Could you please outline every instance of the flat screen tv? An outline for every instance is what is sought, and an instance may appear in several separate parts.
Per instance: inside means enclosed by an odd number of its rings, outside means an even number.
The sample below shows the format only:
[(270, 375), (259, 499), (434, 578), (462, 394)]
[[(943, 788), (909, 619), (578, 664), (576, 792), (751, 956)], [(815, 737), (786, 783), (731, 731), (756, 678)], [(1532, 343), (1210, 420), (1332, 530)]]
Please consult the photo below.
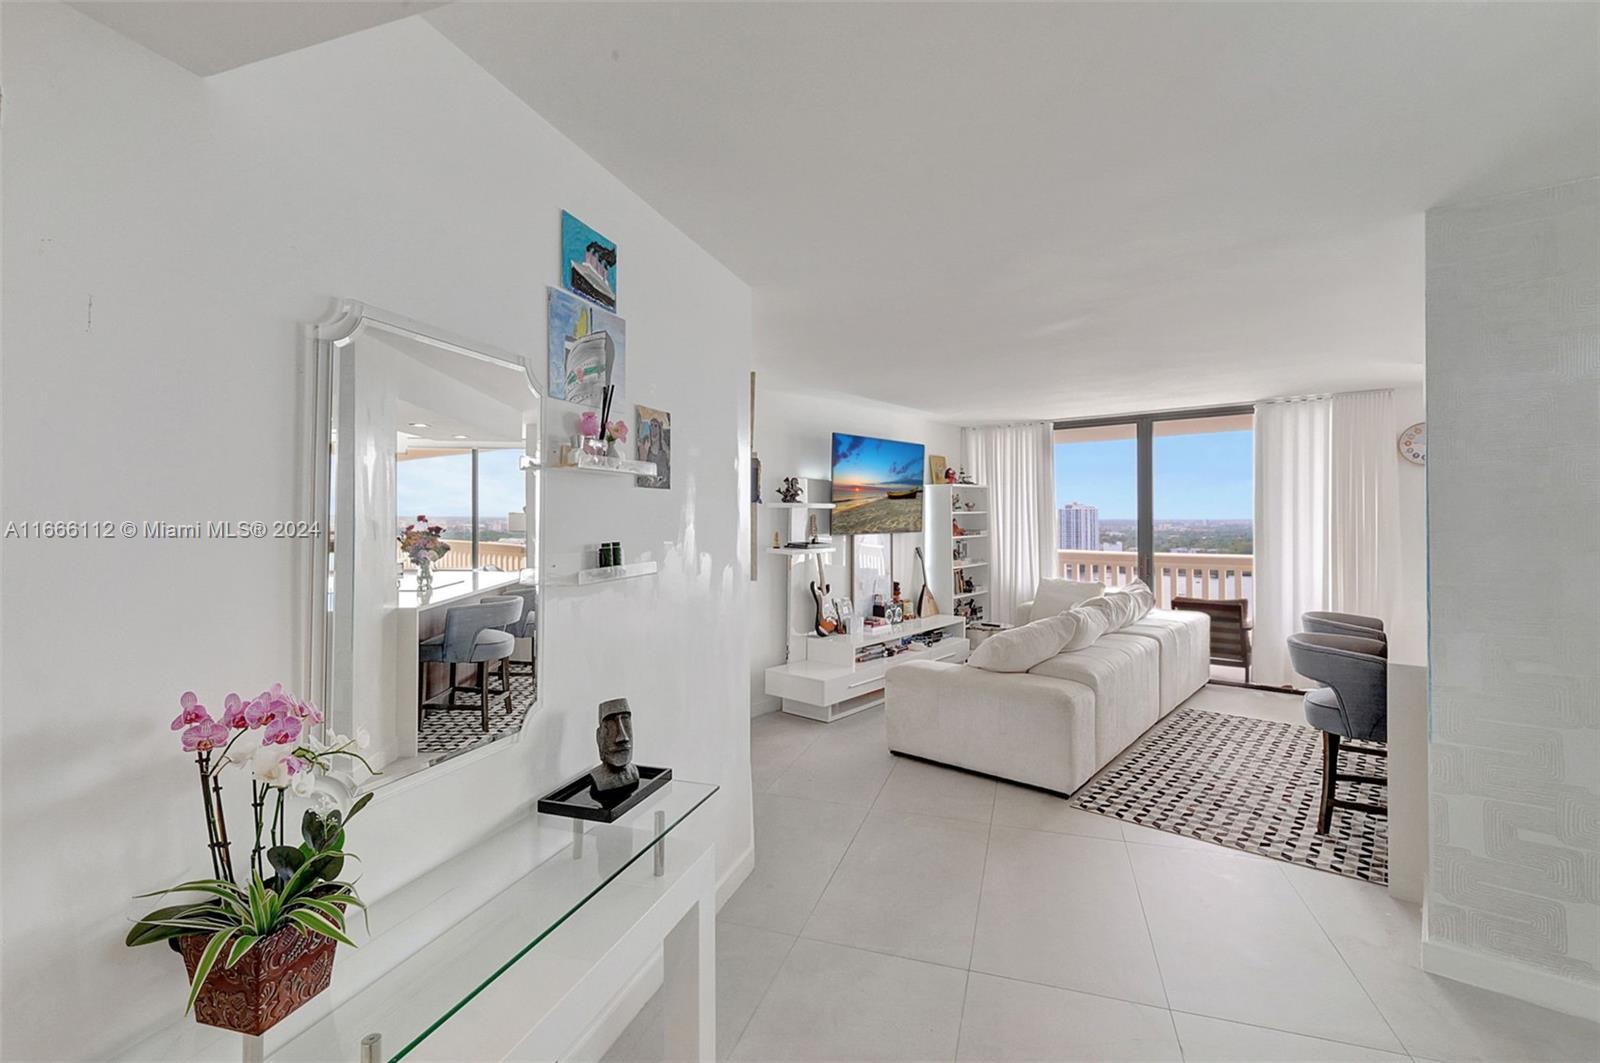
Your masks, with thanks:
[(835, 504), (831, 529), (834, 535), (920, 532), (923, 526), (922, 499), (925, 447), (921, 444), (839, 433), (832, 434), (832, 499)]

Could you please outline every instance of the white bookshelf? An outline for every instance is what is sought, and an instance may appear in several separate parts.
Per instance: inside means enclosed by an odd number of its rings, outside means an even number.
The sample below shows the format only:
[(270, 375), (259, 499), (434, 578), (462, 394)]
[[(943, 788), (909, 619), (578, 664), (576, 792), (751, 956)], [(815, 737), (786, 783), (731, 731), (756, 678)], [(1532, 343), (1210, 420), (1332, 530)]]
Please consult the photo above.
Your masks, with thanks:
[(989, 490), (985, 485), (931, 485), (924, 489), (924, 548), (927, 560), (929, 586), (941, 611), (947, 614), (969, 604), (981, 609), (981, 619), (992, 618), (989, 583), (991, 560), (991, 510)]

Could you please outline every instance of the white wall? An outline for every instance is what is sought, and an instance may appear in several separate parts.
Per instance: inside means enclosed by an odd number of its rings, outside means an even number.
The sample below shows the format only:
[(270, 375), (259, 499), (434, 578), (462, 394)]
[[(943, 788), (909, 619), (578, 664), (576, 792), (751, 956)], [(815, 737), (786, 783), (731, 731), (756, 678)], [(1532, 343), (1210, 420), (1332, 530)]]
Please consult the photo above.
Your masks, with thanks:
[(1427, 568), (1426, 469), (1404, 459), (1398, 452), (1398, 437), (1409, 425), (1426, 420), (1424, 388), (1420, 385), (1393, 389), (1394, 437), (1396, 441), (1397, 490), (1398, 554), (1392, 563), (1384, 564), (1381, 577), (1391, 582), (1393, 611), (1385, 620), (1389, 633), (1391, 654), (1398, 660), (1425, 663), (1427, 642)]
[[(557, 557), (610, 538), (663, 562), (660, 576), (599, 591), (552, 593), (546, 613), (542, 707), (521, 741), (472, 765), (382, 796), (351, 835), (372, 897), (434, 865), (562, 777), (592, 764), (595, 702), (621, 693), (634, 700), (639, 760), (671, 764), (681, 777), (722, 783), (714, 802), (720, 866), (726, 871), (751, 849), (746, 652), (749, 590), (745, 454), (750, 290), (419, 20), (402, 21), (202, 81), (62, 5), (3, 5), (4, 129), (3, 507), (5, 520), (291, 518), (306, 512), (299, 324), (323, 316), (334, 296), (352, 297), (543, 360), (545, 285), (557, 278), (559, 214), (566, 207), (620, 242), (622, 309), (629, 321), (629, 397), (674, 414), (674, 488), (651, 492), (611, 478), (546, 475), (547, 547)], [(133, 895), (203, 869), (202, 825), (188, 763), (167, 725), (187, 687), (215, 706), (225, 691), (296, 680), (303, 584), (291, 542), (7, 541), (3, 543), (3, 936), (3, 1057), (93, 1059), (182, 1013), (180, 964), (167, 949), (122, 947)]]
[(1600, 177), (1429, 212), (1427, 222), (1428, 505), (1431, 627), (1430, 878), (1426, 902), (1424, 967), (1438, 973), (1591, 1017), (1600, 1011), (1600, 724), (1600, 424)]
[[(763, 500), (777, 500), (777, 487), (787, 475), (828, 479), (831, 475), (831, 435), (835, 431), (924, 443), (929, 454), (942, 454), (953, 464), (960, 463), (959, 427), (933, 420), (920, 411), (828, 393), (787, 390), (760, 385), (758, 378), (754, 448), (761, 459)], [(785, 583), (786, 558), (758, 552), (759, 578), (752, 586), (751, 606), (754, 618), (750, 637), (750, 711), (753, 716), (779, 708), (779, 700), (764, 693), (764, 669), (784, 663), (786, 650)], [(788, 510), (762, 510), (758, 519), (758, 549), (765, 551), (775, 530), (786, 538)], [(827, 578), (836, 588), (849, 587), (848, 551), (843, 549), (828, 557)], [(903, 573), (910, 570), (897, 549), (896, 572), (906, 593), (915, 593), (919, 577), (907, 582)], [(915, 541), (920, 537), (896, 536), (898, 540)]]

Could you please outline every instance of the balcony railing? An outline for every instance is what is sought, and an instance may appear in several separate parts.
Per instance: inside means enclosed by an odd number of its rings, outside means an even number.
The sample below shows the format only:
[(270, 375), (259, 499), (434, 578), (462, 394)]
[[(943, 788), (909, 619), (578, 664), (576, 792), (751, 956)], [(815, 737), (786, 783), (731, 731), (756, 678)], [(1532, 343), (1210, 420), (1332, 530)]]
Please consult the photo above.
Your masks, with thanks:
[[(1169, 607), (1173, 596), (1214, 599), (1244, 598), (1251, 600), (1253, 613), (1253, 555), (1188, 553), (1157, 553), (1153, 555), (1155, 573), (1154, 590), (1161, 608)], [(1084, 581), (1102, 581), (1109, 587), (1127, 584), (1139, 575), (1137, 553), (1114, 551), (1058, 550), (1058, 573), (1061, 578)]]
[[(483, 569), (516, 572), (526, 567), (526, 546), (522, 543), (507, 543), (491, 541), (480, 541), (478, 551), (478, 568)], [(472, 545), (470, 540), (444, 539), (450, 550), (434, 564), (435, 569), (445, 571), (468, 570), (472, 568)]]

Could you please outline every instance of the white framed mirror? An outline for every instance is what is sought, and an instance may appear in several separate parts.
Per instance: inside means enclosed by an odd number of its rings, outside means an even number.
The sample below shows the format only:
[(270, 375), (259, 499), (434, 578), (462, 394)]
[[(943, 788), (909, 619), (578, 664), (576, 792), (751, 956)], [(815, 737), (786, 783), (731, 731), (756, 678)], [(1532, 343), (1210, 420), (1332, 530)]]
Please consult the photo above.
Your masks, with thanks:
[(326, 736), (366, 734), (379, 785), (519, 734), (540, 703), (541, 525), (540, 501), (542, 396), (523, 357), (351, 301), (313, 331), (315, 365), (313, 507), (325, 535), (313, 560), (308, 685), (325, 711)]

